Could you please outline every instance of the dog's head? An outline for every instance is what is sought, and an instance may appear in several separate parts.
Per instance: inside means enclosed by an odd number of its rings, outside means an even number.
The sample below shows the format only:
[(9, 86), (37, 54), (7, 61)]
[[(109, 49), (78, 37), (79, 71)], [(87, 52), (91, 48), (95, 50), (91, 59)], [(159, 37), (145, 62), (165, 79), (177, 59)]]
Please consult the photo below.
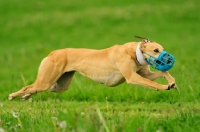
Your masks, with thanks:
[(145, 58), (145, 59), (149, 65), (158, 70), (163, 71), (167, 71), (172, 68), (175, 62), (175, 57), (167, 52), (163, 50), (165, 49), (159, 44), (155, 42), (151, 42), (147, 39), (144, 39), (140, 44), (140, 49), (143, 54)]

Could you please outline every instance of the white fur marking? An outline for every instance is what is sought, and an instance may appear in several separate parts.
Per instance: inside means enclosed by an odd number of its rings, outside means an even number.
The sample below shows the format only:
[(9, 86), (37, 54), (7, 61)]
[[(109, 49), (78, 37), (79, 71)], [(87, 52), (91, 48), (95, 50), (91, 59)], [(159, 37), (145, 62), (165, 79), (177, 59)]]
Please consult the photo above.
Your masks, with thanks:
[(140, 51), (140, 46), (141, 42), (139, 42), (136, 49), (136, 57), (138, 61), (141, 65), (147, 65), (148, 64), (147, 61), (146, 61), (144, 56), (141, 50)]

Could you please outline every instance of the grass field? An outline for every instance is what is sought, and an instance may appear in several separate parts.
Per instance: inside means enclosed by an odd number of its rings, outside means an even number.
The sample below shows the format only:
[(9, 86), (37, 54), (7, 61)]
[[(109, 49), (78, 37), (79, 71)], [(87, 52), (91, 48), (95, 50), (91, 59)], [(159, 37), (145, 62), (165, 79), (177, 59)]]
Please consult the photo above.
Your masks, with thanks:
[[(200, 68), (199, 53), (200, 46), (199, 42), (200, 30), (200, 6), (199, 1), (195, 0), (184, 1), (174, 0), (163, 1), (155, 0), (150, 1), (146, 0), (142, 1), (130, 0), (123, 1), (117, 0), (89, 0), (85, 1), (77, 0), (62, 0), (56, 1), (50, 0), (42, 1), (6, 0), (0, 2), (0, 91), (0, 132), (9, 132), (13, 131), (22, 132), (57, 132), (61, 131), (78, 132), (163, 132), (200, 132), (200, 88), (199, 84), (200, 78)], [(108, 47), (116, 44), (123, 44), (130, 41), (140, 41), (134, 37), (134, 35), (144, 36), (163, 45), (164, 48), (176, 57), (176, 64), (169, 72), (175, 77), (179, 90), (159, 91), (155, 91), (151, 89), (135, 85), (129, 85), (125, 83), (114, 88), (110, 88), (92, 81), (76, 73), (69, 90), (63, 93), (59, 94), (48, 92), (39, 93), (33, 96), (27, 101), (22, 101), (18, 98), (13, 101), (8, 101), (8, 95), (20, 89), (25, 85), (33, 83), (37, 74), (37, 69), (42, 59), (49, 54), (52, 50), (69, 47), (80, 47), (100, 49)], [(163, 79), (159, 79), (158, 82), (163, 83), (168, 83)]]

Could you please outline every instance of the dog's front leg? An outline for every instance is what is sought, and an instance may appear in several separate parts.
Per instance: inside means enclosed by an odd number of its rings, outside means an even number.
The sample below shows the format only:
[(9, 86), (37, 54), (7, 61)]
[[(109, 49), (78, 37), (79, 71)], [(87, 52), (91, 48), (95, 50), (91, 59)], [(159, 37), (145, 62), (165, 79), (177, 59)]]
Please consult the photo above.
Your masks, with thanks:
[(158, 78), (162, 77), (166, 78), (168, 82), (168, 86), (172, 88), (175, 88), (176, 87), (175, 83), (175, 79), (168, 73), (170, 72), (165, 72), (159, 71), (155, 72), (151, 72), (149, 66), (145, 66), (147, 67), (144, 67), (137, 72), (138, 74), (145, 78), (152, 80), (156, 80)]
[(136, 73), (135, 69), (137, 69), (137, 67), (133, 61), (127, 60), (126, 63), (117, 63), (117, 65), (121, 73), (124, 77), (125, 78), (127, 83), (131, 84), (135, 84), (143, 86), (145, 86), (153, 88), (157, 90), (167, 90), (171, 88), (170, 86), (166, 85), (159, 84), (155, 82), (143, 77)]
[(131, 78), (126, 78), (127, 83), (132, 84), (136, 84), (149, 87), (154, 88), (156, 90), (169, 90), (171, 87), (171, 85), (163, 85), (150, 80), (141, 76), (136, 73), (131, 73), (133, 74), (129, 77)]
[(157, 78), (164, 77), (163, 72), (159, 71), (155, 72), (151, 72), (150, 69), (151, 68), (144, 68), (140, 69), (137, 73), (143, 77), (151, 80), (156, 80)]
[(163, 76), (167, 79), (168, 83), (171, 87), (176, 88), (175, 80), (170, 74), (167, 70), (166, 72), (162, 72)]

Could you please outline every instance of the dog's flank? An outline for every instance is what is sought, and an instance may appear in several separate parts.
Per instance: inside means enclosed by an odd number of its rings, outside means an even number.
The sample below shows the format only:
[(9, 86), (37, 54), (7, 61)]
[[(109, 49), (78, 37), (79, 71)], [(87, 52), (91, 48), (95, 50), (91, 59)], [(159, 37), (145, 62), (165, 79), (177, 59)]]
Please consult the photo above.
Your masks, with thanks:
[[(175, 81), (173, 77), (167, 71), (163, 72), (161, 71), (151, 72), (148, 64), (143, 65), (139, 63), (136, 58), (136, 47), (138, 46), (138, 42), (130, 42), (123, 45), (116, 45), (109, 48), (100, 50), (88, 49), (81, 49), (69, 48), (58, 50), (51, 52), (47, 57), (43, 59), (39, 67), (38, 74), (36, 81), (31, 85), (27, 86), (16, 92), (9, 95), (9, 100), (11, 100), (18, 96), (22, 96), (22, 100), (29, 98), (33, 94), (37, 92), (41, 92), (47, 90), (54, 92), (63, 92), (67, 90), (71, 82), (75, 72), (78, 72), (87, 77), (95, 81), (108, 86), (115, 86), (120, 84), (125, 81), (130, 84), (135, 84), (143, 86), (150, 87), (157, 90), (167, 90), (175, 87)], [(163, 51), (163, 47), (155, 42), (145, 41), (141, 42), (140, 50), (157, 58), (162, 51)], [(165, 77), (169, 83), (166, 85), (160, 84), (156, 82), (152, 81), (160, 77)], [(156, 53), (154, 50), (156, 49), (160, 51)]]

